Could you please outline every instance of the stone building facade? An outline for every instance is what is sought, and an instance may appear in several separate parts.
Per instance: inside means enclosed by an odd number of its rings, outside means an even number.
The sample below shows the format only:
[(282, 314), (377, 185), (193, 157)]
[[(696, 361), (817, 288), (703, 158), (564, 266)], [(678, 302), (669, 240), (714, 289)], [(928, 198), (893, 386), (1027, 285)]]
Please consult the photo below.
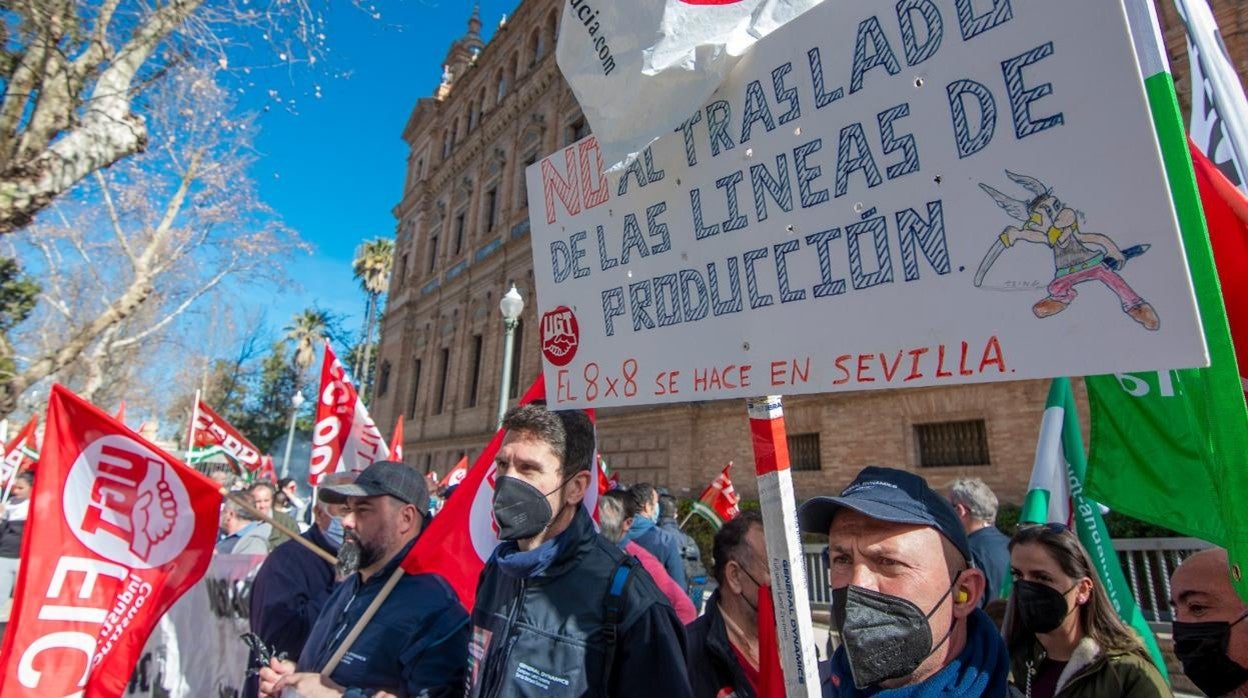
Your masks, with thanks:
[[(588, 133), (587, 125), (554, 60), (560, 0), (524, 0), (487, 45), (479, 38), (480, 18), (471, 17), (467, 33), (449, 48), (442, 83), (433, 96), (418, 100), (402, 133), (410, 148), (403, 200), (393, 209), (397, 219), (396, 264), (382, 328), (373, 412), (384, 431), (401, 415), (405, 418), (405, 457), (415, 468), (443, 473), (463, 455), (472, 460), (494, 432), (504, 338), (498, 302), (513, 282), (528, 301), (517, 334), (509, 396), (518, 397), (541, 369), (524, 173), (525, 166)], [(1045, 380), (1014, 383), (792, 397), (785, 407), (798, 498), (839, 490), (865, 464), (886, 464), (917, 470), (939, 487), (960, 476), (982, 476), (1005, 501), (1021, 502), (1028, 480), (1047, 389)], [(734, 482), (741, 495), (753, 498), (752, 456), (743, 404), (734, 400), (599, 411), (600, 448), (610, 466), (626, 483), (649, 480), (694, 497), (728, 461), (736, 462)], [(1213, 0), (1228, 44), (1242, 70), (1248, 66), (1248, 8), (1233, 0)], [(1182, 29), (1168, 0), (1162, 0), (1162, 19), (1185, 106), (1189, 103)], [(1078, 391), (1086, 432), (1086, 401), (1080, 384)]]

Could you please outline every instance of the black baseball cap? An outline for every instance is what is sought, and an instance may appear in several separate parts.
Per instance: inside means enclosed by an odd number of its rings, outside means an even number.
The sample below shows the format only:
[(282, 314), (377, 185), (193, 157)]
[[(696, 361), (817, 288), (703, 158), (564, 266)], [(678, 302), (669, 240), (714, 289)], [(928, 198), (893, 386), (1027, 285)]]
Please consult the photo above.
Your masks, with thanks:
[(826, 535), (829, 531), (834, 516), (843, 506), (874, 519), (887, 522), (920, 525), (932, 527), (953, 543), (969, 564), (972, 559), (967, 536), (951, 504), (942, 496), (930, 488), (925, 479), (913, 473), (892, 468), (869, 466), (861, 471), (850, 485), (838, 496), (824, 496), (812, 498), (803, 504), (798, 511), (799, 527), (803, 532)]
[(389, 495), (405, 503), (415, 505), (422, 515), (427, 515), (429, 497), (425, 477), (413, 468), (401, 462), (391, 461), (376, 461), (359, 473), (354, 482), (324, 487), (320, 492), (321, 500), (333, 503), (345, 502), (347, 497), (370, 497), (382, 495)]

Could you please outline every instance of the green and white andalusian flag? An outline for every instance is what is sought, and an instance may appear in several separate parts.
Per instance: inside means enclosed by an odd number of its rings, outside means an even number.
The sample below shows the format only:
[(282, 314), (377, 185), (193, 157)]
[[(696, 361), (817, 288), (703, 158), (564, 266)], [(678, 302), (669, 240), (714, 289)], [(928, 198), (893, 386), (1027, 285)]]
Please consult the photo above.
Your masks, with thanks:
[(1082, 485), (1087, 466), (1071, 384), (1068, 378), (1057, 378), (1052, 381), (1044, 414), (1028, 491), (1019, 524), (1060, 523), (1073, 529), (1088, 553), (1109, 599), (1121, 618), (1139, 633), (1163, 676), (1167, 675), (1165, 662), (1152, 632), (1144, 618), (1127, 583), (1097, 503), (1085, 496)]
[(1134, 43), (1181, 231), (1211, 362), (1209, 368), (1088, 377), (1091, 428), (1087, 494), (1124, 514), (1226, 547), (1229, 551), (1231, 579), (1241, 597), (1248, 599), (1248, 508), (1248, 416), (1235, 353), (1172, 76), (1163, 50), (1152, 1), (1126, 0)]

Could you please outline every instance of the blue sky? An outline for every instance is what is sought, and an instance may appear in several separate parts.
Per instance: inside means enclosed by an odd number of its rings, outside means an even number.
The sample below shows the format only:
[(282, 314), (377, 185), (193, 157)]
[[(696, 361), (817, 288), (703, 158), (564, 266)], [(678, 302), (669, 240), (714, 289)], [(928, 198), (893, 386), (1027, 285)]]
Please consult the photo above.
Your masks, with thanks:
[[(263, 199), (315, 249), (312, 255), (301, 255), (288, 270), (299, 287), (277, 293), (268, 303), (267, 320), (277, 331), (299, 310), (314, 305), (344, 316), (344, 329), (358, 332), (363, 318), (364, 298), (351, 276), (351, 262), (356, 246), (364, 239), (395, 234), (391, 209), (401, 198), (407, 149), (400, 134), (418, 97), (430, 96), (440, 80), (442, 61), (451, 42), (465, 33), (473, 5), (470, 0), (424, 2), (409, 0), (374, 0), (381, 19), (374, 19), (346, 2), (329, 3), (327, 60), (314, 75), (296, 75), (291, 82), (283, 75), (267, 74), (242, 106), (259, 110), (268, 100), (265, 89), (275, 89), (283, 100), (295, 99), (294, 111), (275, 106), (262, 114), (256, 146), (261, 157), (253, 172)], [(511, 14), (518, 0), (485, 0), (480, 3), (484, 37), (488, 40), (504, 13)], [(312, 84), (320, 84), (322, 97), (314, 98)]]

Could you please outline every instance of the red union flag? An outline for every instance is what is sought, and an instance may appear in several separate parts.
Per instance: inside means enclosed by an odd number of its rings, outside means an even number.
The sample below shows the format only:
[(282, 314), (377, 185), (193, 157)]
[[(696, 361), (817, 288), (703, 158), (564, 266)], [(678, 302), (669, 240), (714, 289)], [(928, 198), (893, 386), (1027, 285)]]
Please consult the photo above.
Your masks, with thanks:
[(382, 435), (365, 408), (344, 368), (326, 340), (320, 388), (318, 396), (308, 484), (319, 486), (325, 475), (337, 472), (359, 472), (375, 461), (388, 459), (390, 451)]
[[(494, 461), (506, 433), (500, 428), (463, 478), (455, 494), (450, 497), (403, 561), (402, 566), (409, 574), (424, 573), (438, 573), (452, 586), (465, 608), (472, 610), (479, 575), (499, 542), (492, 507), (496, 469)], [(521, 398), (519, 404), (546, 400), (544, 378), (540, 375)], [(597, 504), (597, 468), (590, 467), (591, 478), (583, 505), (593, 513)], [(595, 412), (586, 410), (592, 420)]]
[(5, 487), (11, 478), (21, 471), (32, 467), (37, 454), (36, 441), (36, 433), (38, 421), (37, 416), (33, 416), (12, 441), (7, 445), (0, 461), (0, 487)]
[(190, 460), (194, 462), (206, 459), (214, 453), (223, 452), (249, 471), (254, 472), (261, 467), (261, 453), (257, 447), (203, 401), (199, 399), (195, 412), (192, 436), (192, 447)]
[(203, 575), (212, 557), (221, 500), (217, 485), (138, 436), (111, 417), (58, 385), (51, 388), (43, 453), (21, 552), (23, 563), (17, 581), (10, 621), (0, 653), (0, 695), (11, 697), (82, 696), (86, 698), (121, 696), (152, 628), (174, 601)]
[(403, 415), (400, 414), (396, 423), (392, 436), (390, 448), (391, 456), (393, 460), (403, 462), (403, 452), (402, 445), (404, 440), (403, 427)]
[(699, 500), (693, 504), (692, 511), (702, 516), (718, 529), (722, 527), (723, 523), (732, 519), (739, 514), (738, 504), (739, 500), (729, 476), (729, 471), (732, 466), (731, 461), (702, 493)]

